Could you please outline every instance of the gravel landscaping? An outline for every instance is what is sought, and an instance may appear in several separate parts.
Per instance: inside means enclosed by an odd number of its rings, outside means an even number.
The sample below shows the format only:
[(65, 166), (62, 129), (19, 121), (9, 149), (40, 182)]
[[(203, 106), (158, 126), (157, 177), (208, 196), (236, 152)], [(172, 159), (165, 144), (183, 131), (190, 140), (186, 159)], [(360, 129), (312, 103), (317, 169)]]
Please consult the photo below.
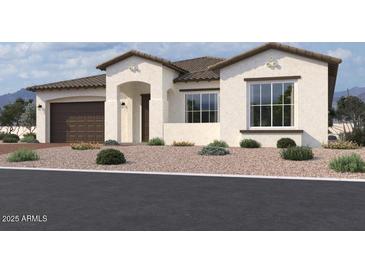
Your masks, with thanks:
[(25, 149), (34, 149), (51, 148), (55, 147), (68, 146), (67, 144), (60, 144), (54, 143), (50, 144), (32, 143), (3, 143), (1, 140), (0, 142), (0, 154), (5, 154), (10, 153), (18, 149), (24, 148)]
[(63, 168), (76, 169), (120, 170), (131, 171), (183, 172), (196, 173), (235, 174), (253, 175), (284, 176), (325, 177), (350, 178), (365, 178), (365, 173), (338, 173), (330, 170), (328, 166), (331, 159), (341, 155), (348, 155), (352, 153), (358, 153), (365, 160), (365, 149), (347, 150), (334, 150), (319, 148), (313, 150), (315, 159), (307, 161), (289, 161), (281, 159), (279, 153), (280, 149), (272, 148), (246, 149), (244, 148), (229, 148), (230, 154), (223, 156), (204, 156), (198, 155), (199, 147), (148, 146), (142, 145), (134, 145), (132, 146), (109, 146), (106, 148), (116, 148), (123, 152), (127, 160), (126, 164), (114, 166), (102, 166), (95, 163), (96, 155), (101, 150), (88, 150), (82, 151), (72, 150), (69, 146), (39, 149), (37, 151), (41, 160), (30, 162), (10, 163), (6, 161), (7, 154), (0, 155), (0, 166)]

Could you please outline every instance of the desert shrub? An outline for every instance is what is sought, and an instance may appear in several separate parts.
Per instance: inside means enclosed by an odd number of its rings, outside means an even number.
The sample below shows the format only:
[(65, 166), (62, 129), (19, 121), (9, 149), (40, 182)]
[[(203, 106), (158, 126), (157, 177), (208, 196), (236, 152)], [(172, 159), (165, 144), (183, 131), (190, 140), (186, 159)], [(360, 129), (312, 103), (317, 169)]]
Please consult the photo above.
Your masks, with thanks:
[(214, 141), (208, 144), (208, 146), (212, 147), (216, 147), (227, 148), (229, 147), (227, 143), (225, 141), (221, 140), (214, 140)]
[(165, 144), (164, 140), (162, 138), (156, 137), (151, 139), (150, 139), (147, 144), (151, 146), (164, 146)]
[(296, 145), (296, 144), (294, 140), (290, 138), (282, 138), (277, 141), (277, 148), (282, 148), (295, 147)]
[(204, 146), (200, 152), (199, 150), (199, 154), (202, 155), (209, 155), (220, 156), (224, 155), (229, 154), (229, 150), (223, 147), (213, 146), (205, 146), (205, 148)]
[(32, 161), (39, 160), (39, 156), (38, 155), (35, 151), (27, 149), (19, 149), (12, 153), (11, 153), (7, 159), (10, 162), (15, 162)]
[(73, 143), (75, 144), (71, 144), (71, 148), (74, 150), (85, 150), (100, 149), (100, 145), (93, 143)]
[(344, 136), (345, 141), (349, 141), (358, 144), (360, 146), (364, 146), (365, 144), (365, 133), (364, 131), (359, 129), (355, 129), (353, 132), (347, 133)]
[(174, 141), (173, 144), (173, 146), (194, 146), (195, 144), (191, 142), (187, 141)]
[(240, 147), (245, 148), (257, 148), (261, 147), (261, 144), (255, 140), (251, 139), (244, 139), (240, 141)]
[(118, 146), (119, 144), (119, 142), (118, 141), (109, 139), (110, 140), (106, 140), (104, 143), (104, 145), (109, 146)]
[(323, 145), (324, 148), (329, 149), (355, 149), (359, 148), (359, 145), (356, 143), (349, 141), (344, 141), (340, 140), (338, 141), (330, 142), (327, 144)]
[(25, 136), (24, 134), (24, 137), (20, 139), (20, 141), (26, 143), (31, 143), (34, 139), (35, 141), (35, 137), (33, 135), (29, 135)]
[(4, 139), (2, 138), (7, 134), (4, 132), (0, 132), (0, 140)]
[(3, 138), (3, 142), (6, 143), (17, 143), (19, 140), (19, 136), (15, 134), (5, 134)]
[(32, 132), (27, 133), (23, 134), (23, 138), (24, 137), (32, 136), (35, 140), (36, 138), (36, 134)]
[(102, 150), (97, 154), (96, 163), (100, 165), (115, 165), (127, 163), (123, 153), (116, 149), (105, 149), (103, 150)]
[(311, 148), (309, 147), (303, 146), (301, 147), (289, 147), (281, 150), (280, 154), (283, 159), (296, 161), (300, 161), (313, 159), (313, 153)]
[(336, 171), (339, 172), (365, 172), (365, 163), (361, 158), (359, 155), (354, 153), (354, 154), (344, 156), (340, 156), (332, 160), (331, 161), (329, 165), (331, 169)]

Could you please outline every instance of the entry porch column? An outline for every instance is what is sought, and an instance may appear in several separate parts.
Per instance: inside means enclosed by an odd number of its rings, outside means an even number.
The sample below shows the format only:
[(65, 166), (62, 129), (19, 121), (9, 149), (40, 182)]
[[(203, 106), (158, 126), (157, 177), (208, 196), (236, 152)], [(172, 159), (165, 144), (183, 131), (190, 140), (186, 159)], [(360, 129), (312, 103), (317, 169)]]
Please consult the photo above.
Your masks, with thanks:
[(107, 86), (106, 90), (105, 113), (105, 140), (111, 139), (116, 141), (121, 142), (120, 126), (121, 122), (120, 115), (121, 112), (120, 97), (117, 86)]

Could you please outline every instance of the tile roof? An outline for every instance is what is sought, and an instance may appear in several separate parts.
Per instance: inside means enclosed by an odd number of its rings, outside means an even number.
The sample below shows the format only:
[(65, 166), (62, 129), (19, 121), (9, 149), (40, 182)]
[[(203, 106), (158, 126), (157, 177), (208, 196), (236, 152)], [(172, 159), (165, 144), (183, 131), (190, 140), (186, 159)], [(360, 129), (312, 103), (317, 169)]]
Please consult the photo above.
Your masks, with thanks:
[[(180, 73), (178, 77), (174, 79), (174, 82), (205, 81), (220, 79), (219, 69), (269, 49), (276, 49), (313, 59), (314, 59), (329, 63), (329, 87), (330, 95), (333, 94), (337, 74), (338, 66), (341, 62), (341, 59), (322, 54), (309, 51), (278, 43), (268, 43), (233, 57), (228, 59), (207, 56), (172, 62), (168, 60), (134, 50), (128, 52), (114, 58), (97, 66), (98, 69), (104, 70), (109, 66), (131, 56), (137, 56), (160, 63), (177, 71)], [(106, 87), (106, 78), (105, 74), (93, 76), (69, 80), (46, 84), (28, 87), (27, 89), (32, 91), (65, 89), (76, 88), (85, 88)]]
[(213, 65), (222, 61), (226, 59), (215, 57), (205, 56), (191, 59), (176, 61), (174, 64), (185, 69), (189, 73), (184, 73), (179, 75), (178, 77), (174, 79), (174, 82), (202, 81), (213, 80), (219, 80), (219, 71), (208, 70), (209, 66)]
[(223, 58), (213, 57), (207, 56), (203, 56), (205, 57), (201, 57), (190, 59), (182, 60), (173, 62), (175, 65), (180, 67), (184, 69), (189, 72), (195, 72), (200, 71), (207, 70), (209, 66), (213, 65), (217, 63), (226, 60)]
[[(221, 58), (211, 57), (201, 57), (197, 58), (177, 61), (175, 62), (169, 62), (174, 66), (178, 68), (181, 72), (180, 76), (175, 79), (176, 82), (183, 81), (215, 80), (219, 80), (219, 72), (209, 71), (205, 71), (209, 66), (214, 64), (223, 60), (225, 60)], [(105, 74), (101, 74), (103, 75), (99, 75), (75, 79), (62, 81), (40, 85), (32, 86), (27, 88), (27, 90), (33, 91), (65, 89), (78, 88), (85, 88), (106, 87), (106, 78)]]
[(166, 59), (165, 59), (155, 56), (148, 54), (136, 50), (132, 50), (125, 53), (105, 62), (97, 66), (96, 68), (102, 70), (106, 70), (107, 67), (114, 64), (119, 62), (132, 56), (136, 56), (150, 60), (161, 64), (165, 66), (173, 69), (177, 71), (183, 73), (187, 71), (182, 68), (177, 66), (172, 62)]
[(174, 82), (183, 82), (196, 81), (200, 81), (219, 80), (220, 78), (219, 71), (207, 70), (203, 70), (205, 71), (199, 71), (191, 72), (184, 74), (181, 75), (174, 79)]
[(92, 88), (105, 87), (106, 85), (106, 76), (107, 75), (103, 74), (102, 75), (98, 75), (80, 78), (69, 80), (56, 82), (28, 87), (26, 89), (31, 91), (52, 90), (66, 89), (79, 88)]
[(270, 42), (258, 47), (227, 59), (213, 65), (208, 68), (211, 69), (220, 69), (227, 66), (255, 55), (270, 49), (275, 49), (286, 52), (305, 57), (325, 62), (329, 64), (339, 64), (343, 61), (341, 59), (326, 55), (298, 48), (283, 44), (279, 43)]

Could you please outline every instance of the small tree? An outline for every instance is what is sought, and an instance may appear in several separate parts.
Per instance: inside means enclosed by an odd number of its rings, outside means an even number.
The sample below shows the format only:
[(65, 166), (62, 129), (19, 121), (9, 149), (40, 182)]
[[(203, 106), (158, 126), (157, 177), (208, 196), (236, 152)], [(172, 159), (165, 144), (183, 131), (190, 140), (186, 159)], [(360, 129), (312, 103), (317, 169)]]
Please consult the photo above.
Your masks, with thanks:
[(4, 127), (8, 127), (8, 132), (10, 133), (14, 131), (16, 127), (20, 127), (20, 118), (22, 114), (23, 114), (25, 110), (25, 106), (30, 103), (32, 103), (32, 100), (26, 101), (20, 98), (19, 98), (14, 102), (6, 105), (1, 109), (0, 114), (0, 125)]
[(353, 96), (348, 96), (344, 97), (341, 97), (339, 101), (337, 103), (337, 107), (336, 114), (337, 118), (343, 122), (347, 122), (349, 123), (352, 130), (358, 129), (362, 129), (364, 123), (365, 117), (365, 104), (360, 98)]
[(20, 116), (19, 124), (24, 127), (27, 128), (30, 133), (31, 133), (34, 131), (36, 124), (36, 108), (34, 103), (28, 103), (25, 107), (24, 113)]

